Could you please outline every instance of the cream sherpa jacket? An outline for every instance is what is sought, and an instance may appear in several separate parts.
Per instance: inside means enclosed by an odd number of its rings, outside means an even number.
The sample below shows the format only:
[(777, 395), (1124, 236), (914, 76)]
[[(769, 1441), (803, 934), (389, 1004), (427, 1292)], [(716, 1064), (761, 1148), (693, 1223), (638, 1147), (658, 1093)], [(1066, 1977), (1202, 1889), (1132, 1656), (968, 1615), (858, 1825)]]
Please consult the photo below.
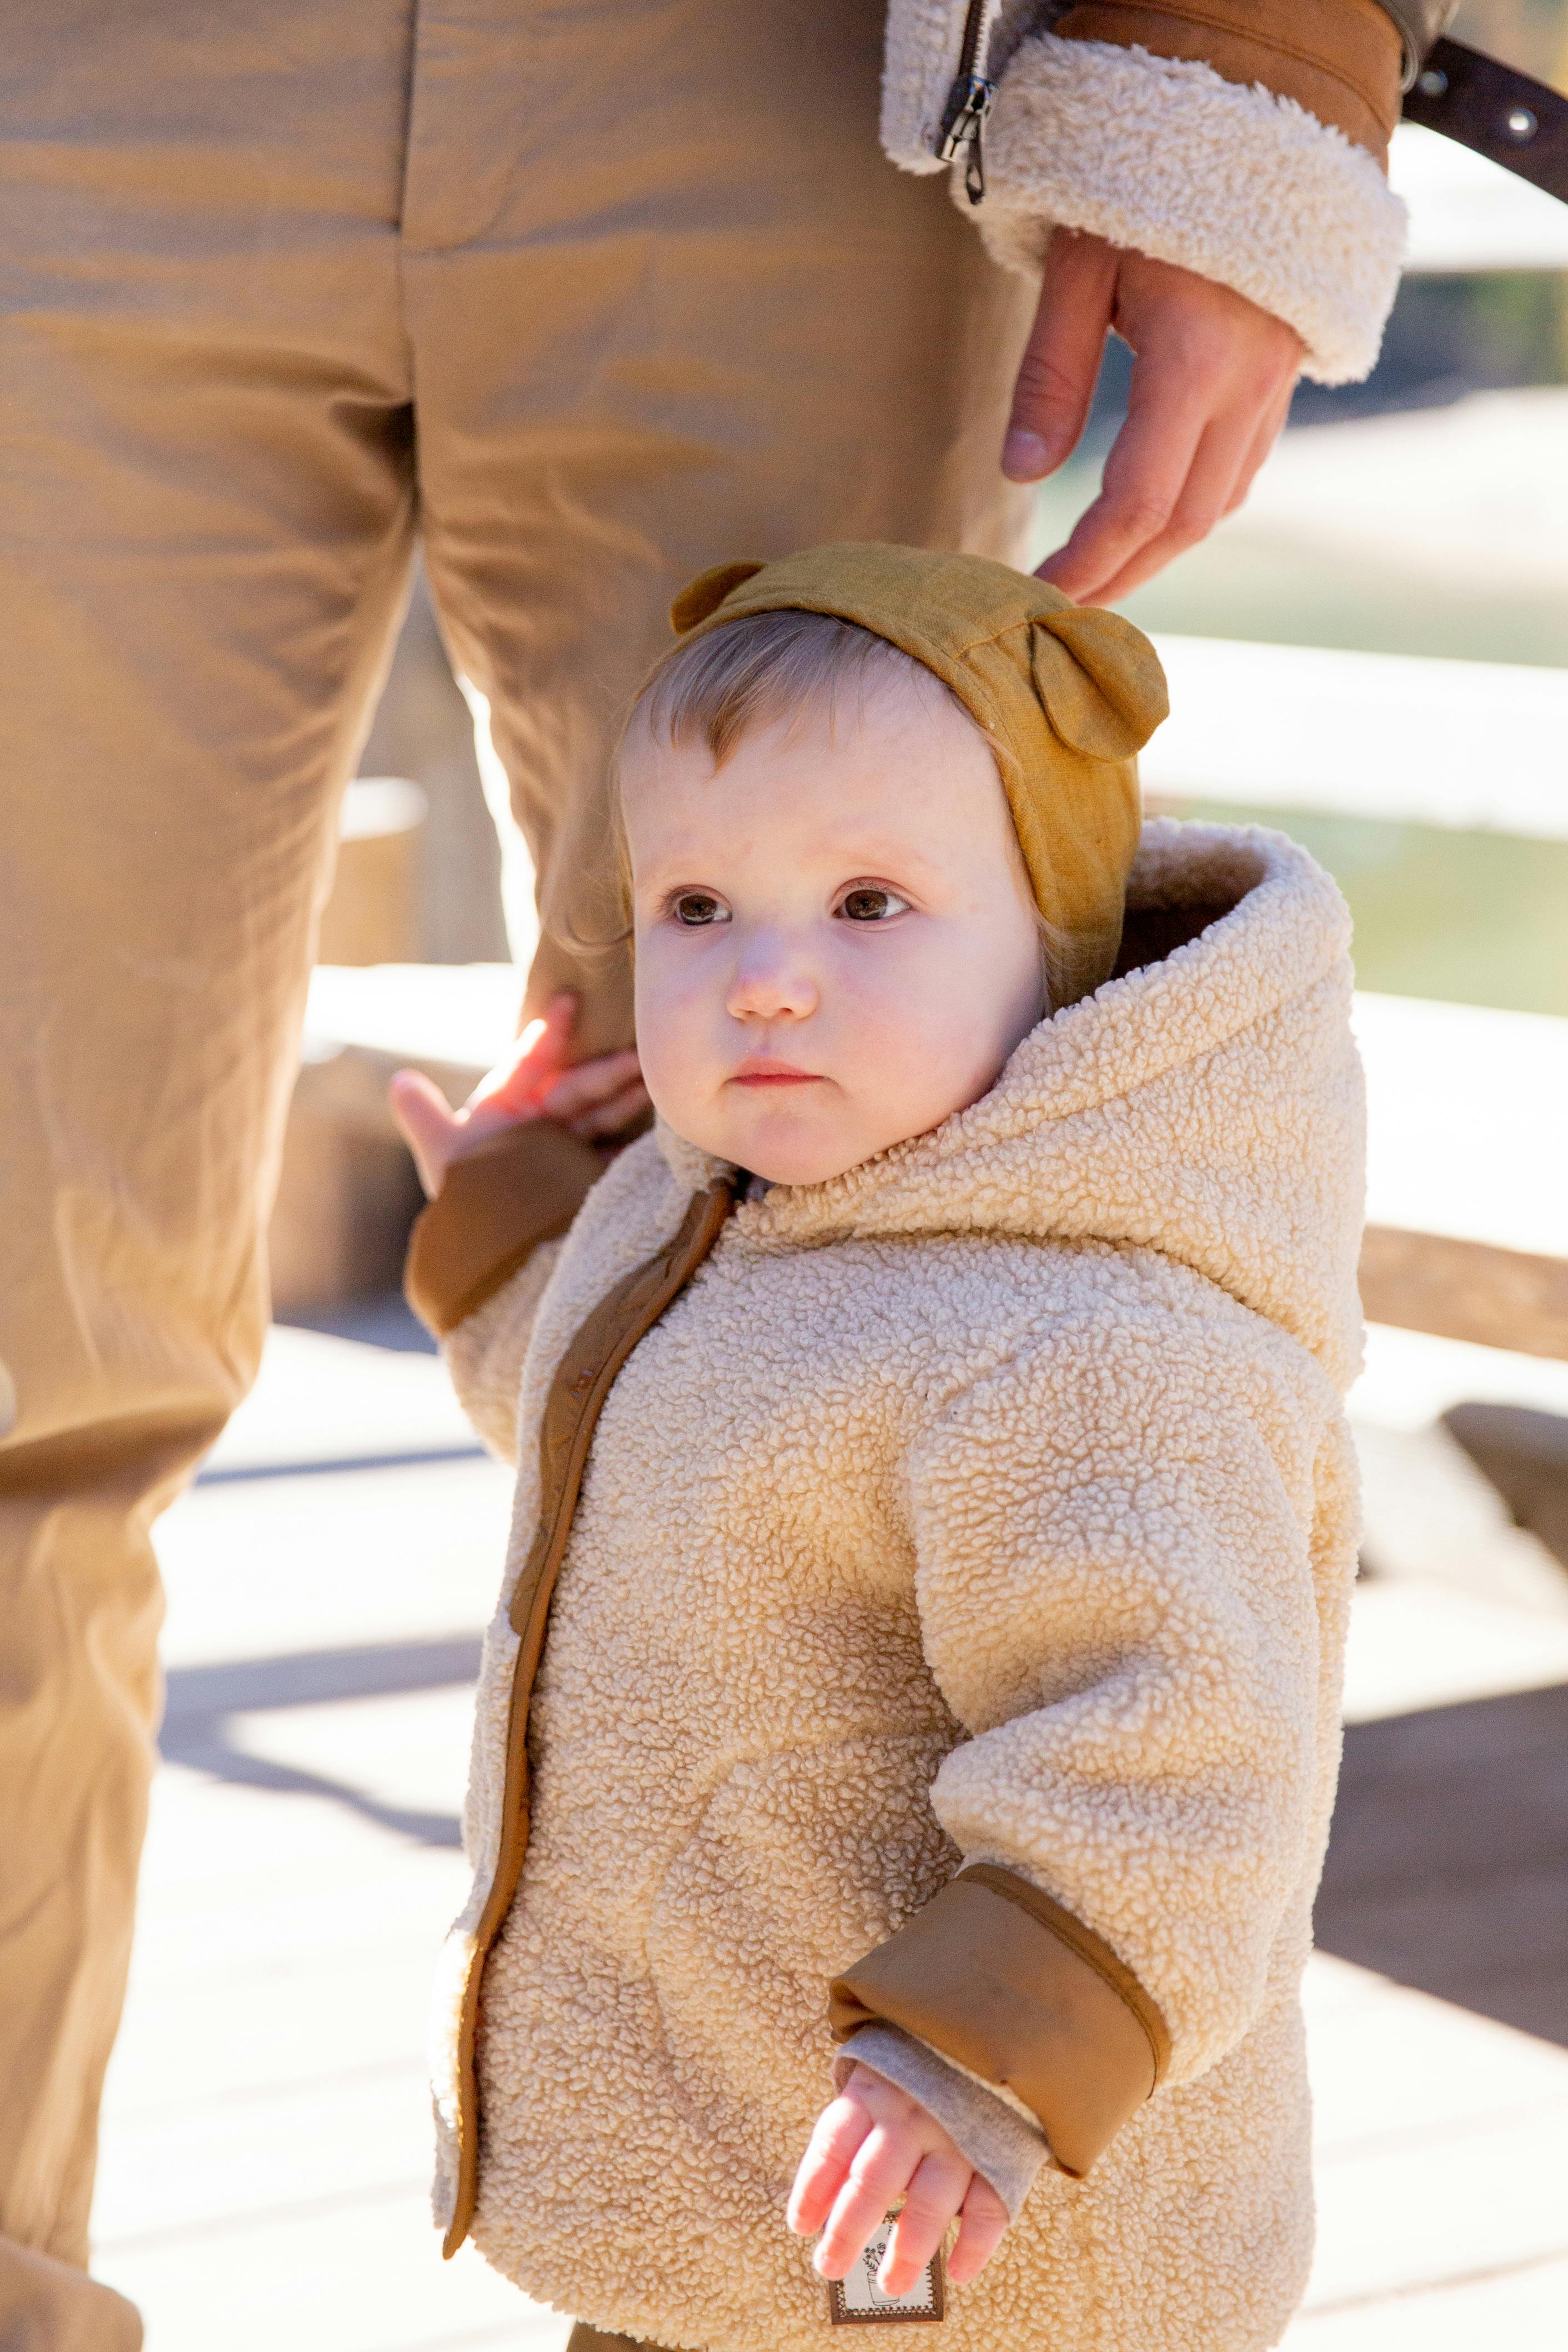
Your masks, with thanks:
[[(723, 1171), (666, 1133), (616, 1160), (569, 1228), (488, 1295), (469, 1262), (447, 1286), (447, 1356), (480, 1430), (520, 1465), (511, 1556), (479, 1688), (468, 1832), (476, 1888), (452, 1938), (437, 2069), (443, 2219), (460, 2198), (465, 2135), (479, 2249), (531, 2294), (605, 2328), (702, 2352), (824, 2352), (827, 2298), (783, 2216), (790, 2178), (830, 2084), (833, 2031), (889, 2018), (1037, 2115), (1055, 2152), (988, 2271), (948, 2297), (952, 2352), (1251, 2352), (1277, 2342), (1304, 2285), (1312, 2233), (1300, 1981), (1335, 1780), (1341, 1657), (1355, 1556), (1355, 1481), (1341, 1398), (1357, 1365), (1363, 1092), (1349, 1029), (1348, 919), (1333, 884), (1279, 835), (1160, 822), (1148, 825), (1130, 888), (1128, 971), (1033, 1032), (983, 1101), (827, 1184), (778, 1189), (724, 1213)], [(647, 1335), (618, 1360), (609, 1334), (636, 1294)], [(535, 1602), (552, 1541), (559, 1572), (546, 1622)], [(536, 1233), (568, 1213), (551, 1202), (513, 1213)], [(603, 1400), (589, 1452), (572, 1399)], [(472, 2079), (458, 2042), (466, 1980)]]
[[(1087, 231), (1225, 284), (1291, 325), (1305, 342), (1305, 373), (1329, 384), (1362, 378), (1372, 367), (1396, 287), (1405, 233), (1405, 211), (1385, 183), (1388, 141), (1420, 55), (1454, 15), (1454, 0), (889, 0), (882, 118), (883, 147), (901, 169), (933, 173), (955, 157), (955, 201), (968, 205), (994, 257), (1012, 268), (1035, 272), (1053, 226)], [(983, 135), (983, 168), (969, 133), (978, 110)]]

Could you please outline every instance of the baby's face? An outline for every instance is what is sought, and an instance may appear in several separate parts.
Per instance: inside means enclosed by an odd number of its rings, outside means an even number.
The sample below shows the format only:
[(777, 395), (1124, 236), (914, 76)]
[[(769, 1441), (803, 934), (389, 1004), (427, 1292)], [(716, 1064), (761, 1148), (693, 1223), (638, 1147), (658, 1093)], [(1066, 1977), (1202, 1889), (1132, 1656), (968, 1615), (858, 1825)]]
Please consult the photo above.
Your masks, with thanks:
[(659, 1114), (685, 1139), (775, 1182), (818, 1183), (938, 1123), (980, 1097), (1045, 1010), (1040, 937), (998, 774), (982, 734), (944, 694), (883, 680), (858, 714), (811, 712), (744, 736), (720, 772), (705, 746), (664, 747), (634, 727), (622, 763), (623, 806), (634, 871), (637, 1040), (647, 1085)]

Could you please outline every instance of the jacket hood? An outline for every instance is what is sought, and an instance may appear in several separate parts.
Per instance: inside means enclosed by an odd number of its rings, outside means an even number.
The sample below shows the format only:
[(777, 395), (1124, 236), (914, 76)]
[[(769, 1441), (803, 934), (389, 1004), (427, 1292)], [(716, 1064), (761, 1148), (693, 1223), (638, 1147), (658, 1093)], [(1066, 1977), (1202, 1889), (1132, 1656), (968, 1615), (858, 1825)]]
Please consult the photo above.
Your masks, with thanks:
[[(1355, 1276), (1363, 1208), (1364, 1104), (1361, 1071), (1350, 1029), (1350, 917), (1335, 884), (1294, 841), (1271, 831), (1163, 820), (1146, 824), (1129, 881), (1121, 970), (1094, 993), (1042, 1022), (1018, 1046), (988, 1095), (940, 1125), (817, 1186), (776, 1186), (736, 1213), (753, 1244), (806, 1247), (846, 1239), (965, 1233), (1130, 1244), (1154, 1250), (1197, 1271), (1300, 1341), (1342, 1391), (1359, 1370), (1362, 1320)], [(677, 1179), (695, 1189), (712, 1181), (721, 1165), (660, 1128), (661, 1149)]]

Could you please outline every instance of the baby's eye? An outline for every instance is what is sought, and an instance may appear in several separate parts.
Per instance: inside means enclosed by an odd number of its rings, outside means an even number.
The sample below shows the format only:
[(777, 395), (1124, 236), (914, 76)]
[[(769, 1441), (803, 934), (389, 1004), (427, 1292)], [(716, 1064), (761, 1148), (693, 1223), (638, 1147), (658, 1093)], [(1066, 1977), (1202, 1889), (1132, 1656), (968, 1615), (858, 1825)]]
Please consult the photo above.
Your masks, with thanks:
[(677, 894), (671, 902), (670, 910), (678, 923), (689, 928), (703, 928), (727, 919), (728, 912), (722, 901), (713, 894), (699, 890), (688, 890)]
[(894, 891), (880, 886), (864, 885), (856, 887), (846, 892), (837, 911), (849, 921), (865, 924), (885, 921), (909, 909), (909, 903)]

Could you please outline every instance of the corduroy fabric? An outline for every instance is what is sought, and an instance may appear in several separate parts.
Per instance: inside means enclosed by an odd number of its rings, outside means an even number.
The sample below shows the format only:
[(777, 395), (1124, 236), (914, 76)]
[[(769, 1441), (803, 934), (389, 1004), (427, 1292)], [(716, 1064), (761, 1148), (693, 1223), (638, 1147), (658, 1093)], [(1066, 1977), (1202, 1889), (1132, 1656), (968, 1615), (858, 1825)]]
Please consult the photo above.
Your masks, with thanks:
[(952, 692), (986, 737), (998, 768), (1037, 904), (1056, 936), (1058, 962), (1052, 980), (1058, 1006), (1089, 993), (1111, 973), (1120, 943), (1125, 884), (1139, 836), (1140, 807), (1135, 755), (1169, 710), (1163, 673), (1148, 638), (1116, 614), (1079, 605), (1047, 583), (990, 559), (871, 542), (846, 542), (808, 549), (770, 563), (737, 562), (713, 568), (687, 585), (671, 607), (671, 625), (680, 635), (700, 636), (753, 614), (780, 610), (813, 611), (851, 622), (892, 644), (928, 668)]

